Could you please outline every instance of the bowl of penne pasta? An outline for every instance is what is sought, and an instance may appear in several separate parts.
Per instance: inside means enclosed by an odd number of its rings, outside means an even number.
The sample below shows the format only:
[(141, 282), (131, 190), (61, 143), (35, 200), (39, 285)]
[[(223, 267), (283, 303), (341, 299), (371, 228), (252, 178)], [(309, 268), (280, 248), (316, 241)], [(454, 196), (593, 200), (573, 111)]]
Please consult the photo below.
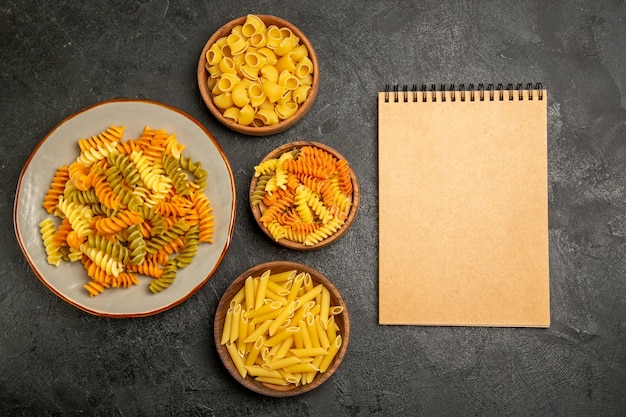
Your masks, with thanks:
[(249, 199), (253, 216), (262, 231), (270, 238), (282, 246), (296, 250), (309, 250), (324, 247), (334, 242), (346, 233), (354, 221), (360, 204), (360, 188), (356, 175), (345, 158), (333, 148), (321, 143), (309, 141), (297, 141), (282, 145), (272, 151), (254, 167), (254, 173), (250, 184)]
[(350, 337), (350, 321), (346, 304), (336, 286), (320, 272), (306, 265), (285, 261), (275, 261), (258, 265), (246, 271), (233, 281), (222, 297), (218, 305), (214, 323), (214, 337), (219, 356), (229, 373), (246, 388), (261, 394), (274, 397), (285, 397), (298, 395), (309, 391), (323, 384), (338, 368), (345, 355)]
[(216, 119), (229, 128), (240, 133), (255, 136), (271, 135), (285, 130), (297, 123), (310, 109), (317, 96), (320, 82), (318, 60), (311, 42), (294, 24), (275, 16), (249, 14), (228, 22), (215, 32), (207, 42), (201, 53), (197, 70), (198, 85), (203, 101)]

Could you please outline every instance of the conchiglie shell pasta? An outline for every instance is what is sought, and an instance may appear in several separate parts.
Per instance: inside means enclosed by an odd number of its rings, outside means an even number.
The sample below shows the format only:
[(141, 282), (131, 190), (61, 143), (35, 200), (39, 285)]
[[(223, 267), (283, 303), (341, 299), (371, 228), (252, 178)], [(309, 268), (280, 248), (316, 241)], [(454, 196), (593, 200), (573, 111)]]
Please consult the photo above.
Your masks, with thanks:
[[(281, 19), (272, 16), (248, 14), (225, 25), (210, 39), (203, 51), (198, 69), (199, 83), (203, 98), (212, 113), (225, 124), (235, 130), (255, 135), (268, 134), (261, 132), (281, 131), (298, 121), (311, 107), (306, 101), (315, 99), (318, 90), (317, 73), (317, 59), (308, 39), (295, 27)], [(242, 113), (243, 106), (250, 106), (256, 114), (251, 118), (249, 109)], [(300, 89), (295, 98), (292, 93), (303, 85), (310, 85), (310, 89)], [(225, 117), (224, 113), (233, 105), (241, 111), (229, 110)], [(255, 129), (259, 127), (270, 126), (276, 124), (281, 126), (264, 129)], [(200, 78), (200, 71), (206, 71), (207, 76)], [(292, 119), (292, 123), (282, 123), (288, 119)], [(249, 130), (238, 126), (250, 126)], [(236, 115), (238, 123), (233, 123)]]
[(243, 83), (240, 82), (234, 86), (231, 92), (231, 97), (233, 102), (236, 107), (242, 108), (250, 102), (250, 98), (249, 97), (248, 92)]

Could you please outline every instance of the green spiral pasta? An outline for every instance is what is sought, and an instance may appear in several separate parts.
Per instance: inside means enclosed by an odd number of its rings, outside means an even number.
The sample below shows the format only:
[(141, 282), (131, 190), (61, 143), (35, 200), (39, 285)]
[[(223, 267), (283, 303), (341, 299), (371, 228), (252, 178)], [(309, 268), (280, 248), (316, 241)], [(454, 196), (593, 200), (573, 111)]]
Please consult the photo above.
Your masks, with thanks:
[(79, 190), (73, 183), (69, 182), (66, 186), (63, 194), (65, 199), (68, 201), (76, 203), (83, 205), (89, 205), (99, 203), (99, 200), (93, 188), (83, 191)]
[(130, 258), (128, 264), (132, 265), (136, 265), (141, 264), (144, 260), (147, 254), (146, 243), (141, 232), (140, 226), (137, 224), (131, 226), (127, 229), (128, 235), (127, 233), (126, 239), (128, 243), (129, 254)]
[(108, 160), (111, 165), (116, 167), (126, 182), (130, 187), (134, 187), (140, 183), (141, 177), (138, 170), (130, 158), (127, 155), (118, 153), (117, 151), (112, 153), (108, 156)]
[(190, 227), (183, 219), (181, 219), (162, 233), (154, 236), (146, 242), (146, 249), (147, 253), (152, 254), (156, 253), (159, 250), (176, 239), (182, 237), (187, 231)]
[(194, 177), (194, 181), (197, 186), (199, 191), (202, 191), (206, 189), (208, 177), (208, 172), (202, 168), (201, 162), (194, 162), (191, 157), (188, 157), (183, 154), (182, 153), (179, 160), (182, 168), (190, 172)]
[(104, 236), (95, 234), (91, 234), (88, 238), (88, 246), (91, 247), (96, 248), (103, 251), (112, 258), (117, 261), (123, 264), (129, 263), (130, 259), (130, 252), (129, 248), (123, 245), (117, 241), (112, 239), (108, 239)]
[(179, 159), (172, 156), (164, 153), (162, 159), (163, 167), (167, 176), (172, 180), (174, 187), (179, 195), (188, 195), (190, 191), (188, 185), (188, 178), (186, 174), (183, 170), (180, 163)]
[(175, 259), (171, 259), (165, 265), (161, 277), (153, 279), (150, 283), (149, 288), (150, 291), (155, 294), (169, 287), (173, 282), (176, 277), (177, 271), (177, 262)]
[(265, 194), (265, 188), (267, 183), (270, 178), (271, 174), (265, 174), (260, 176), (251, 195), (250, 200), (251, 206), (255, 206), (260, 204)]
[(194, 225), (185, 233), (184, 238), (184, 245), (182, 249), (176, 257), (176, 264), (178, 268), (185, 268), (190, 264), (197, 253), (199, 244), (199, 225)]

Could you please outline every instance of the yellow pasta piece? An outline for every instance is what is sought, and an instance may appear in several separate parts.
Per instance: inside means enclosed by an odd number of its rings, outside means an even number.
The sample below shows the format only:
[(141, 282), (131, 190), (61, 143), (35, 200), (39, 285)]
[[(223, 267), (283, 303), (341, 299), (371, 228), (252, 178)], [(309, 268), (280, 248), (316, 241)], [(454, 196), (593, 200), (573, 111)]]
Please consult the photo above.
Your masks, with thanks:
[(274, 282), (282, 282), (287, 281), (295, 277), (297, 273), (297, 270), (291, 270), (280, 273), (276, 273), (270, 274), (270, 278), (268, 278)]
[(327, 355), (328, 351), (321, 347), (314, 347), (310, 348), (303, 348), (299, 349), (295, 348), (290, 349), (289, 352), (296, 356), (301, 358), (308, 357), (313, 357), (323, 355)]
[(245, 360), (245, 365), (249, 366), (254, 364), (261, 352), (264, 347), (264, 340), (263, 336), (259, 336), (256, 341), (252, 344), (252, 343), (246, 345), (252, 345), (249, 350), (248, 355)]
[(223, 73), (220, 77), (217, 86), (221, 93), (227, 93), (231, 92), (236, 85), (238, 85), (241, 80), (242, 79), (233, 73)]
[(254, 280), (252, 275), (245, 280), (244, 289), (245, 299), (246, 313), (246, 317), (249, 318), (248, 312), (252, 310), (255, 306)]
[(239, 115), (239, 124), (244, 125), (249, 125), (253, 122), (254, 118), (255, 112), (254, 108), (249, 104), (245, 104), (240, 110)]
[(273, 125), (279, 122), (278, 116), (274, 110), (266, 107), (267, 108), (260, 108), (257, 112), (253, 121), (255, 120), (260, 121), (261, 125)]
[(274, 385), (289, 385), (290, 383), (281, 377), (282, 378), (275, 378), (260, 376), (255, 378), (255, 380), (259, 382), (266, 383)]
[(237, 304), (232, 310), (232, 318), (229, 342), (232, 343), (236, 341), (239, 335), (239, 330), (241, 311), (241, 305)]
[(280, 29), (275, 25), (271, 25), (267, 27), (266, 36), (267, 39), (266, 44), (267, 48), (274, 50), (278, 47), (283, 39), (283, 34)]
[(207, 51), (206, 56), (206, 60), (208, 65), (211, 66), (218, 65), (221, 60), (223, 56), (221, 48), (219, 47), (217, 43), (212, 44)]
[(279, 73), (277, 69), (272, 65), (266, 65), (262, 67), (261, 67), (259, 71), (261, 82), (265, 83), (266, 82), (278, 83), (279, 81)]
[(242, 377), (245, 378), (247, 374), (247, 370), (242, 357), (239, 353), (235, 345), (231, 343), (227, 343), (226, 346), (228, 352), (237, 370)]
[(255, 33), (260, 32), (266, 32), (266, 26), (264, 22), (257, 16), (253, 14), (248, 14), (244, 23), (242, 27), (242, 32), (245, 36), (250, 37)]
[(288, 307), (283, 309), (279, 315), (275, 318), (269, 328), (269, 335), (272, 336), (277, 333), (281, 326), (294, 311), (295, 309), (295, 305), (293, 301), (287, 306)]
[(257, 365), (245, 365), (249, 375), (257, 377), (280, 378), (281, 378), (280, 373), (276, 370), (269, 370)]
[(281, 103), (277, 104), (275, 111), (279, 119), (283, 120), (287, 119), (296, 113), (298, 109), (298, 105), (293, 101), (289, 101), (285, 103)]
[(213, 96), (213, 101), (215, 105), (219, 108), (223, 110), (225, 110), (233, 106), (232, 95), (229, 93), (221, 93), (221, 94)]
[(329, 347), (328, 352), (321, 361), (319, 367), (321, 372), (325, 372), (334, 358), (337, 354), (342, 343), (341, 335), (337, 335)]
[(329, 317), (330, 305), (330, 293), (328, 289), (324, 287), (321, 292), (320, 307), (320, 314), (319, 312), (320, 321), (325, 327)]
[(266, 369), (279, 369), (301, 363), (303, 360), (300, 358), (293, 356), (284, 358), (278, 359), (274, 361), (266, 363), (261, 366)]
[(247, 337), (243, 342), (246, 343), (250, 343), (256, 341), (258, 337), (262, 336), (269, 328), (271, 324), (272, 320), (267, 320), (254, 329), (255, 330), (250, 334)]
[(229, 119), (236, 123), (238, 123), (240, 118), (240, 110), (237, 106), (232, 106), (225, 110), (223, 114), (225, 118)]
[(233, 309), (232, 307), (228, 309), (226, 314), (220, 343), (222, 345), (226, 344), (229, 340), (230, 338), (232, 325), (233, 315)]
[(312, 74), (314, 69), (312, 61), (307, 57), (303, 57), (295, 66), (294, 70), (292, 71), (295, 77), (302, 79)]
[(285, 88), (279, 84), (271, 81), (267, 81), (262, 84), (262, 90), (265, 95), (272, 103), (278, 101), (281, 97)]
[[(262, 306), (258, 308), (254, 308), (254, 298), (253, 301), (252, 307), (251, 307), (246, 310), (246, 318), (250, 319), (263, 316), (269, 313), (277, 312), (279, 315), (279, 310), (282, 306), (282, 303), (276, 301), (272, 302), (267, 302)], [(254, 293), (251, 297), (255, 297)]]

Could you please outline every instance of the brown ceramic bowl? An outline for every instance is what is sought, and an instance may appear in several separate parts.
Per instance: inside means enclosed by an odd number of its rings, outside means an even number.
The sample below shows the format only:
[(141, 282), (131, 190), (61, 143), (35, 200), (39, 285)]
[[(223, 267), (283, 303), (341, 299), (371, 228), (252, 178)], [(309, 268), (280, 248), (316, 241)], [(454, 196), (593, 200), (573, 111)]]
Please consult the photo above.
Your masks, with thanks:
[[(270, 231), (261, 220), (265, 206), (262, 204), (256, 204), (254, 195), (260, 178), (253, 175), (250, 186), (249, 193), (249, 199), (252, 212), (254, 218), (261, 229), (270, 239), (274, 240), (279, 244), (290, 249), (297, 250), (307, 250), (318, 249), (331, 244), (344, 235), (351, 226), (355, 219), (360, 203), (360, 190), (358, 180), (352, 168), (348, 165), (352, 185), (351, 204), (348, 212), (343, 214), (343, 224), (338, 230), (322, 240), (312, 245), (303, 243), (285, 238), (280, 238), (276, 240)], [(332, 155), (338, 160), (345, 159), (341, 154), (332, 148), (324, 144), (311, 141), (298, 141), (285, 144), (275, 149), (266, 156), (259, 164), (271, 159), (278, 158), (284, 153), (299, 148), (306, 146), (315, 147), (327, 152)]]
[(262, 20), (267, 27), (274, 25), (280, 28), (284, 27), (290, 29), (299, 39), (299, 44), (305, 46), (313, 66), (313, 81), (307, 98), (293, 115), (272, 125), (257, 126), (251, 125), (242, 125), (224, 116), (220, 110), (214, 103), (207, 82), (209, 75), (206, 65), (206, 55), (210, 48), (218, 39), (230, 35), (234, 27), (242, 25), (246, 22), (247, 16), (242, 16), (227, 23), (211, 36), (203, 49), (198, 63), (197, 74), (199, 89), (204, 102), (216, 119), (229, 128), (240, 133), (253, 136), (265, 136), (274, 134), (284, 131), (299, 122), (311, 108), (317, 96), (320, 84), (319, 65), (315, 51), (310, 41), (298, 28), (291, 23), (278, 17), (269, 15), (255, 15)]
[[(217, 307), (214, 324), (214, 335), (216, 347), (221, 360), (230, 374), (241, 384), (251, 390), (264, 395), (275, 397), (287, 397), (302, 394), (318, 387), (331, 377), (342, 361), (347, 350), (350, 338), (350, 321), (346, 304), (336, 286), (323, 274), (311, 267), (297, 263), (285, 261), (275, 261), (258, 265), (249, 269), (235, 279), (223, 295)], [(223, 330), (227, 312), (231, 306), (231, 299), (245, 286), (245, 282), (248, 277), (259, 277), (268, 270), (273, 274), (291, 271), (309, 273), (313, 286), (321, 284), (327, 289), (330, 295), (330, 305), (343, 307), (342, 313), (332, 316), (338, 328), (337, 335), (341, 336), (342, 343), (325, 372), (317, 372), (311, 382), (304, 384), (296, 383), (285, 385), (278, 385), (266, 382), (260, 382), (248, 373), (244, 378), (239, 372), (228, 351), (226, 345), (221, 343)], [(246, 305), (244, 300), (241, 305)]]

